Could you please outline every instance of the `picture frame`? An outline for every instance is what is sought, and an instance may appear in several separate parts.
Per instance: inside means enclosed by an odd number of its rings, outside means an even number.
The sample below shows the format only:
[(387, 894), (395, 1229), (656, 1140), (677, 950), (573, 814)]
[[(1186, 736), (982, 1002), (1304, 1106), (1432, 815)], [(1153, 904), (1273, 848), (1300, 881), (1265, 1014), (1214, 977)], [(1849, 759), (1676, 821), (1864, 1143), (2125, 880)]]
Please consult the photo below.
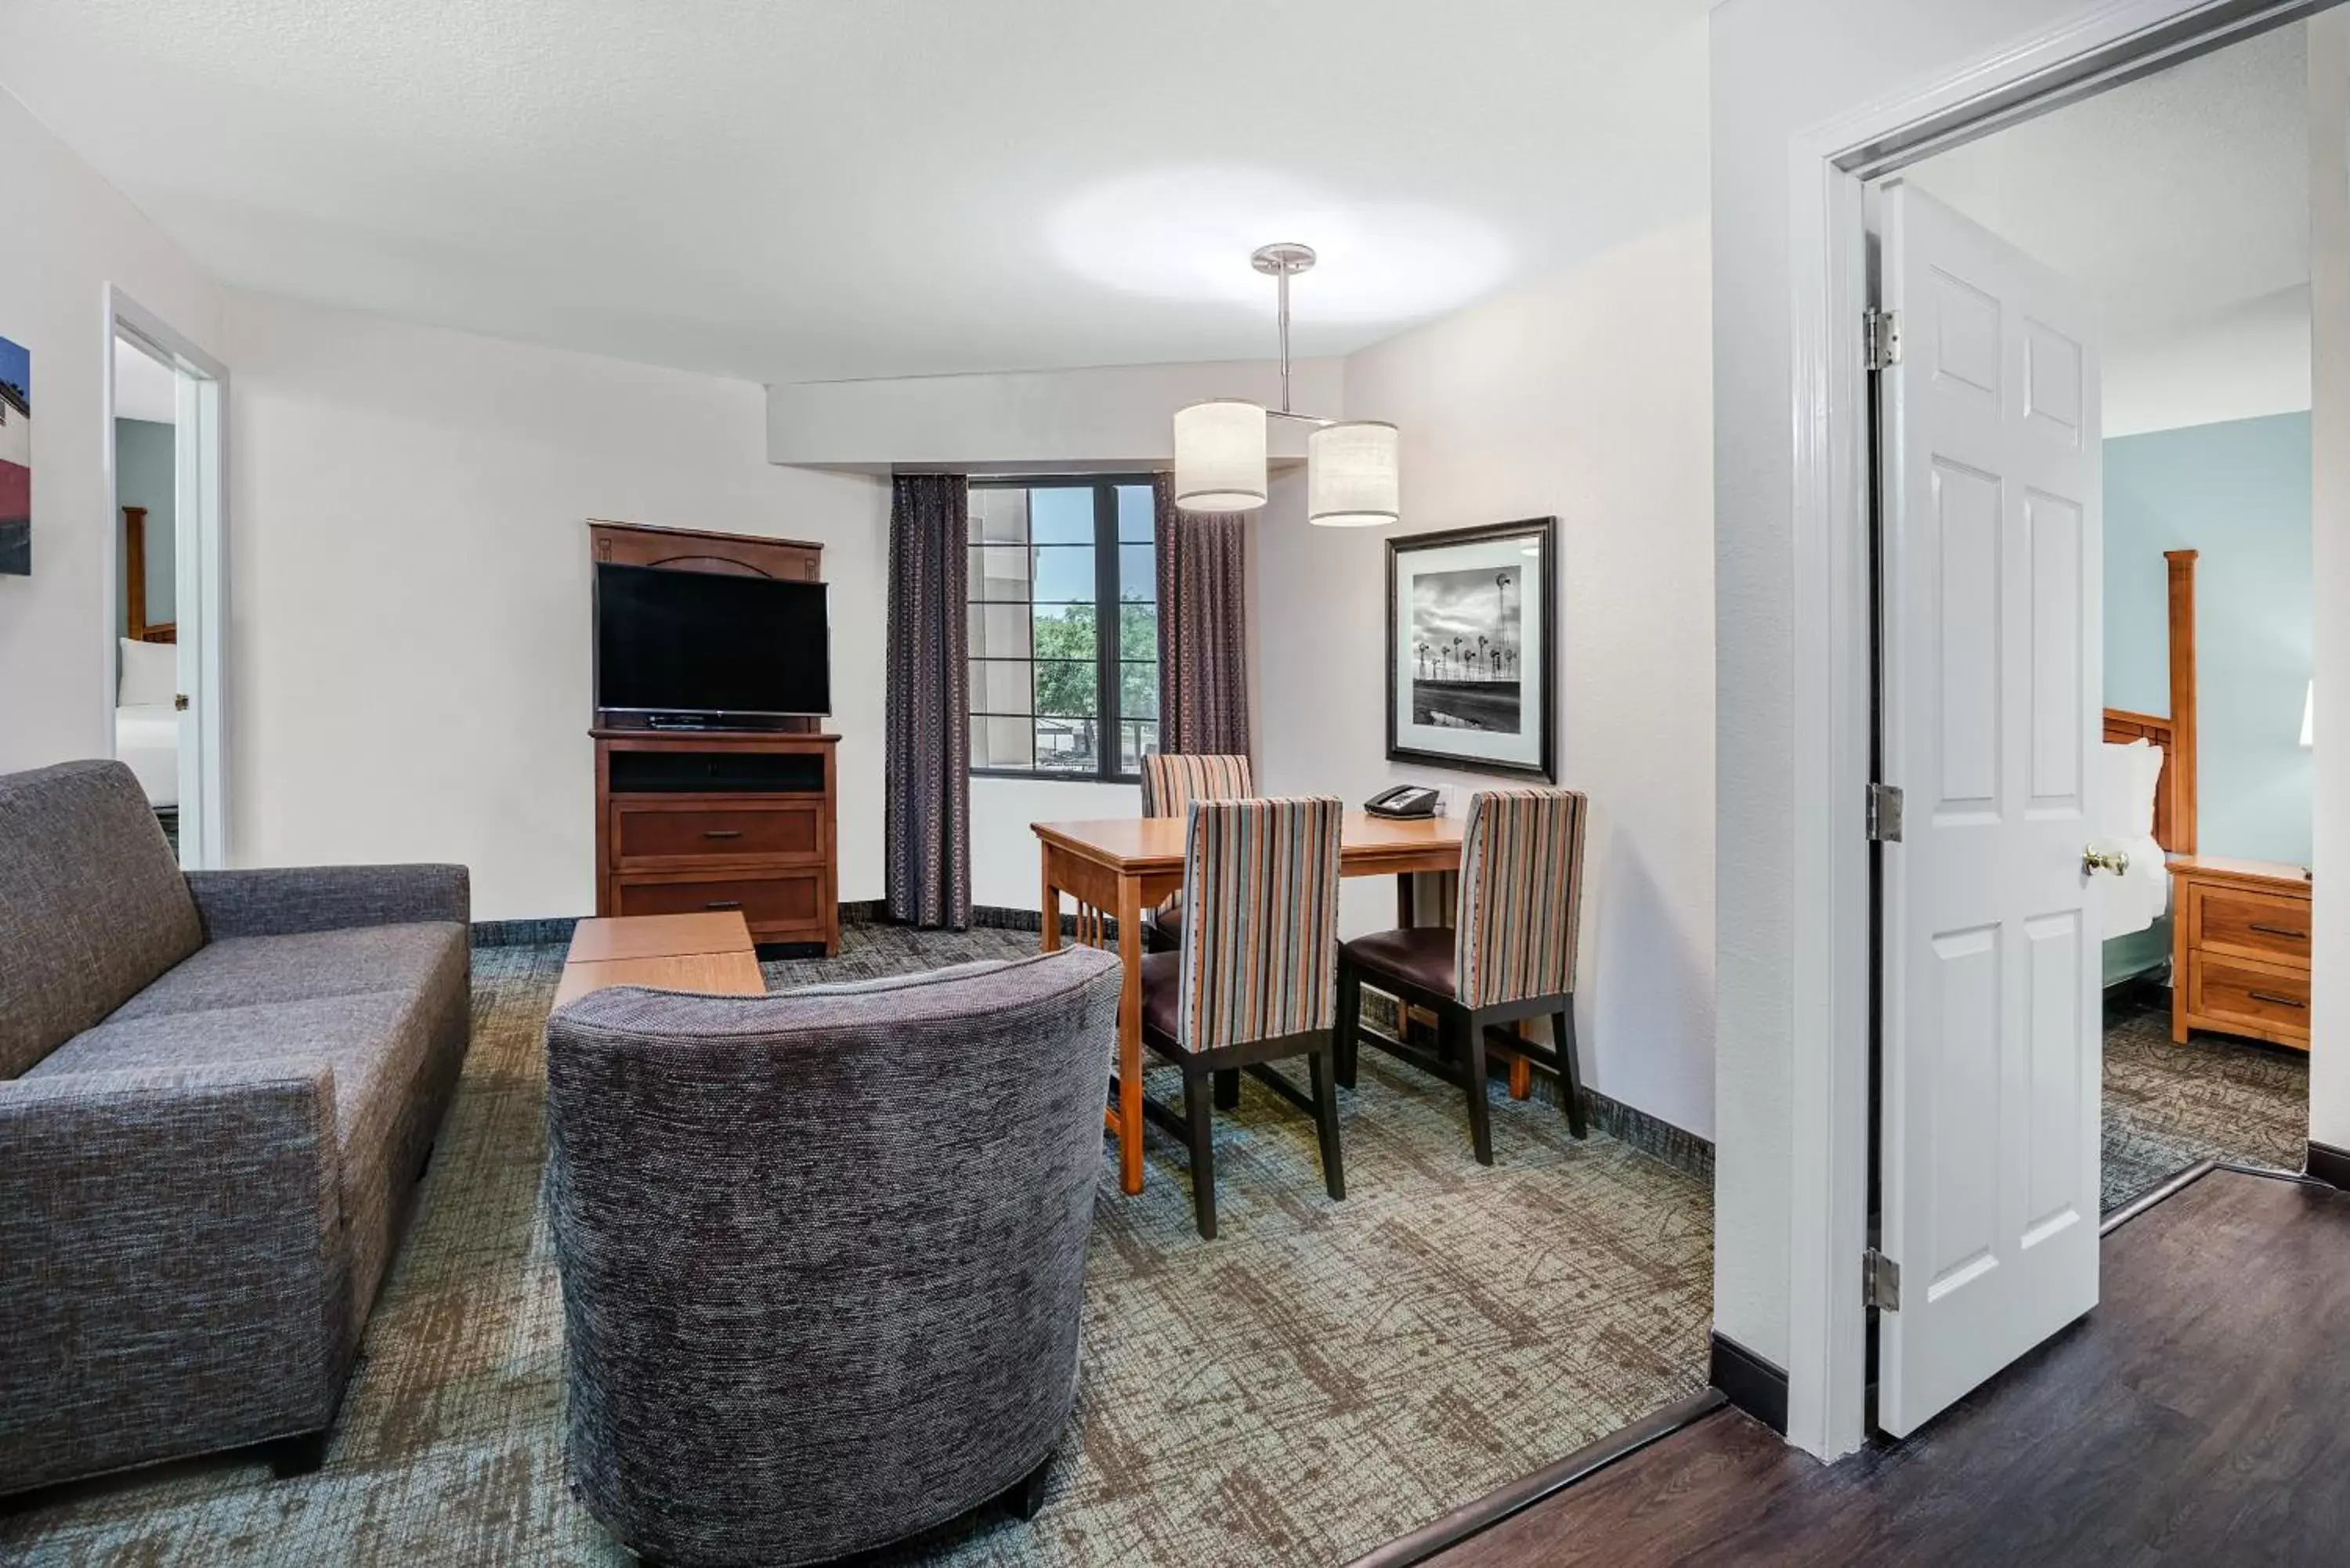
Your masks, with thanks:
[(1555, 777), (1556, 517), (1549, 516), (1390, 538), (1387, 542), (1387, 757), (1395, 761), (1553, 782)]
[(21, 344), (0, 335), (0, 576), (29, 576), (31, 568), (31, 479), (32, 461), (30, 354)]

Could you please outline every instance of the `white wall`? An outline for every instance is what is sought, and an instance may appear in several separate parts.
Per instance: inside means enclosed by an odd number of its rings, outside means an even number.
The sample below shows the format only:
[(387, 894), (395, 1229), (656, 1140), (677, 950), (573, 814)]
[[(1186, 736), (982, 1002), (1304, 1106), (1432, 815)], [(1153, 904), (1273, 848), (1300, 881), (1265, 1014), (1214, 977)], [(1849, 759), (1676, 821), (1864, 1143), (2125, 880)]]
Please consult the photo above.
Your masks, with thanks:
[[(1403, 534), (1555, 514), (1559, 519), (1558, 779), (1592, 796), (1577, 1017), (1587, 1079), (1596, 1088), (1704, 1137), (1713, 1133), (1713, 818), (1710, 396), (1706, 228), (1692, 222), (1483, 302), (1348, 358), (1345, 395), (1349, 417), (1391, 420), (1402, 428)], [(1335, 793), (1357, 802), (1402, 777), (1450, 787), (1457, 811), (1487, 778), (1385, 761), (1385, 548), (1379, 534), (1313, 528), (1304, 522), (1300, 482), (1285, 479), (1255, 525), (1261, 782), (1273, 793)], [(1393, 892), (1383, 879), (1348, 883), (1342, 920), (1350, 934), (1393, 924)]]
[(2314, 17), (2308, 25), (2311, 114), (2314, 359), (2313, 444), (2314, 467), (2313, 550), (2316, 697), (2314, 807), (2314, 977), (2310, 1139), (2350, 1150), (2350, 901), (2337, 889), (2336, 870), (2350, 855), (2350, 12), (2337, 9)]
[(1138, 817), (1140, 813), (1139, 786), (1070, 780), (976, 777), (972, 780), (972, 896), (975, 905), (1025, 910), (1041, 909), (1040, 847), (1030, 826), (1035, 822)]
[(105, 466), (106, 370), (112, 350), (105, 325), (105, 288), (111, 282), (209, 352), (219, 339), (219, 296), (195, 266), (94, 171), (72, 155), (7, 92), (0, 92), (0, 213), (6, 214), (0, 247), (0, 333), (30, 351), (34, 409), (32, 576), (0, 577), (0, 773), (111, 753), (114, 516)]
[[(1272, 361), (1236, 361), (778, 385), (768, 389), (768, 452), (774, 462), (886, 470), (894, 466), (965, 472), (1074, 472), (1165, 466), (1172, 458), (1172, 413), (1187, 403), (1218, 396), (1247, 397), (1277, 407), (1279, 372)], [(1298, 361), (1293, 367), (1292, 406), (1303, 412), (1332, 418), (1340, 413), (1342, 362), (1326, 358)], [(1302, 458), (1305, 427), (1290, 421), (1273, 421), (1270, 449), (1274, 459)]]
[[(1797, 1249), (1791, 1110), (1796, 957), (1789, 938), (1796, 888), (1819, 883), (1816, 867), (1798, 865), (1795, 807), (1798, 758), (1794, 575), (1799, 561), (1792, 487), (1798, 419), (1793, 352), (1790, 213), (1795, 140), (1805, 131), (1968, 66), (1983, 64), (2018, 39), (2112, 7), (2085, 4), (2054, 8), (2044, 0), (1727, 0), (1712, 13), (1711, 128), (1716, 532), (1719, 1008), (1715, 1327), (1782, 1366), (1791, 1366), (1791, 1256)], [(1804, 1376), (1816, 1378), (1822, 1346), (1810, 1345)], [(2156, 2), (2144, 11), (2186, 12), (2190, 1)]]
[(594, 907), (589, 583), (585, 519), (598, 517), (821, 540), (833, 598), (836, 716), (840, 745), (841, 898), (879, 897), (887, 484), (874, 478), (778, 468), (764, 461), (763, 392), (754, 386), (232, 293), (224, 308), (224, 357), (232, 368), (232, 846), (239, 865), (448, 858), (471, 865), (477, 919), (591, 914)]

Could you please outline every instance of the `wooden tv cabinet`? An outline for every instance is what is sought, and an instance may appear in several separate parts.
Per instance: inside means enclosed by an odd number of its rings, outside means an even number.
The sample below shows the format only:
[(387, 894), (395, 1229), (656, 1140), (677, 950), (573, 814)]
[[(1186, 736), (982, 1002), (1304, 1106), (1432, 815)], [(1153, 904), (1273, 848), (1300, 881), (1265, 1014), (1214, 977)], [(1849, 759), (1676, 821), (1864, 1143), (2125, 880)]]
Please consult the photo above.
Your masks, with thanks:
[(596, 743), (597, 914), (606, 918), (740, 910), (758, 944), (821, 944), (828, 956), (838, 952), (836, 734), (754, 731), (658, 731), (599, 728), (591, 732)]

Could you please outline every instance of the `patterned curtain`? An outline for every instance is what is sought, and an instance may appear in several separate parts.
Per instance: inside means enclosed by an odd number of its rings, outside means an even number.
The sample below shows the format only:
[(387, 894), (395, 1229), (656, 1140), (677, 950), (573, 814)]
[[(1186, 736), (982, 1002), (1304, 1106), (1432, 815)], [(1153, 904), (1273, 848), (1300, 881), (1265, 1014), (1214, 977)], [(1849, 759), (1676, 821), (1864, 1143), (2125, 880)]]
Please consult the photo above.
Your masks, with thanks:
[(887, 661), (886, 885), (888, 912), (894, 920), (926, 928), (965, 929), (971, 913), (967, 624), (967, 483), (958, 475), (900, 475), (894, 478), (890, 540)]
[(1159, 611), (1160, 749), (1166, 753), (1248, 755), (1252, 750), (1245, 665), (1245, 514), (1187, 513), (1174, 505), (1172, 475), (1161, 472), (1154, 480)]

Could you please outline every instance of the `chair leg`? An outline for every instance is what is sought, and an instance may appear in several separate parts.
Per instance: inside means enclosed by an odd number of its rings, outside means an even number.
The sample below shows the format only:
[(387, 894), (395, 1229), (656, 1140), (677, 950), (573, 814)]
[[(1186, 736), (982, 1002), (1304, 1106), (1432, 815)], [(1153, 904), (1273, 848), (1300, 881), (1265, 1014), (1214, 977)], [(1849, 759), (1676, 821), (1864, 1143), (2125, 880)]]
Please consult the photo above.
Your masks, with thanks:
[(1452, 1055), (1465, 1065), (1464, 1075), (1473, 1151), (1479, 1164), (1490, 1166), (1493, 1164), (1486, 1080), (1486, 1056), (1482, 1022), (1472, 1013), (1447, 1012), (1442, 1026), (1453, 1044)]
[(999, 1497), (999, 1502), (1011, 1516), (1024, 1521), (1033, 1521), (1041, 1510), (1045, 1497), (1047, 1480), (1052, 1464), (1052, 1456), (1048, 1456)]
[(325, 1430), (273, 1440), (260, 1447), (276, 1480), (288, 1480), (313, 1474), (322, 1468), (328, 1448), (329, 1433)]
[(1571, 998), (1567, 1006), (1552, 1016), (1554, 1046), (1557, 1057), (1561, 1096), (1572, 1136), (1580, 1141), (1587, 1137)]
[(1213, 1103), (1216, 1109), (1226, 1111), (1235, 1110), (1239, 1105), (1241, 1090), (1241, 1072), (1237, 1069), (1223, 1069), (1213, 1075)]
[(1211, 1074), (1187, 1071), (1185, 1076), (1186, 1112), (1190, 1136), (1191, 1177), (1197, 1229), (1202, 1239), (1214, 1240), (1216, 1233)]
[(1328, 1196), (1334, 1199), (1344, 1199), (1345, 1189), (1335, 1081), (1335, 1052), (1310, 1054), (1308, 1061), (1320, 1154)]
[(1336, 1012), (1333, 1036), (1332, 1064), (1337, 1085), (1352, 1091), (1357, 1085), (1359, 1025), (1362, 992), (1360, 974), (1342, 955), (1338, 965), (1336, 982)]

